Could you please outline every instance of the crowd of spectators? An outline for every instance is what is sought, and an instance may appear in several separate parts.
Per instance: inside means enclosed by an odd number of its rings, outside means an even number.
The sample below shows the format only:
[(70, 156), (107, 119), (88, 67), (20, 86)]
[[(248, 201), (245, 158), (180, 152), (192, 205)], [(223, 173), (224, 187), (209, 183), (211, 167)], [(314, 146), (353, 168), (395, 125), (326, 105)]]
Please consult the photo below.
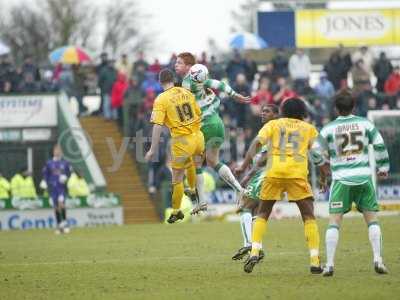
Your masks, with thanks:
[(30, 56), (26, 57), (23, 63), (19, 68), (15, 66), (12, 61), (11, 56), (7, 55), (2, 56), (4, 57), (0, 57), (0, 93), (14, 93), (18, 92), (31, 93), (35, 93), (41, 91), (51, 91), (53, 87), (49, 86), (50, 81), (51, 83), (51, 78), (48, 78), (48, 74), (41, 74), (40, 70), (35, 64)]
[[(336, 91), (350, 85), (353, 89), (356, 100), (356, 114), (366, 116), (369, 110), (383, 109), (381, 110), (400, 109), (400, 67), (393, 65), (383, 52), (376, 58), (367, 47), (363, 46), (353, 53), (349, 53), (345, 48), (339, 47), (332, 53), (319, 74), (319, 81), (310, 87), (310, 80), (312, 73), (312, 65), (309, 57), (305, 51), (298, 49), (290, 56), (285, 49), (277, 49), (272, 59), (265, 64), (258, 65), (248, 57), (236, 51), (227, 61), (220, 61), (214, 56), (209, 57), (204, 51), (198, 58), (198, 62), (208, 66), (211, 78), (227, 81), (235, 91), (252, 97), (251, 105), (246, 105), (232, 101), (225, 94), (218, 95), (222, 100), (220, 114), (226, 126), (226, 142), (222, 148), (222, 159), (229, 164), (243, 158), (245, 150), (261, 124), (259, 120), (261, 106), (265, 104), (280, 104), (286, 97), (301, 96), (307, 101), (310, 121), (320, 128), (335, 117), (332, 98)], [(0, 92), (27, 92), (64, 90), (69, 96), (77, 99), (80, 113), (85, 113), (87, 109), (83, 104), (83, 96), (89, 91), (88, 82), (93, 82), (90, 77), (97, 83), (97, 90), (101, 97), (101, 106), (93, 113), (110, 120), (119, 120), (119, 123), (128, 122), (131, 136), (135, 136), (140, 130), (144, 136), (150, 136), (151, 126), (148, 122), (154, 101), (162, 89), (157, 80), (158, 73), (164, 67), (174, 68), (176, 57), (174, 53), (166, 64), (162, 65), (158, 59), (148, 62), (143, 52), (139, 52), (135, 58), (125, 54), (116, 60), (110, 59), (105, 52), (101, 55), (99, 64), (92, 68), (90, 72), (80, 66), (57, 65), (55, 69), (42, 72), (32, 63), (32, 59), (28, 56), (20, 68), (15, 68), (7, 56), (0, 61)], [(158, 174), (165, 162), (165, 147), (161, 147), (160, 162), (151, 164), (149, 174), (149, 191), (156, 191)], [(128, 119), (122, 121), (122, 108), (124, 103), (128, 103)]]

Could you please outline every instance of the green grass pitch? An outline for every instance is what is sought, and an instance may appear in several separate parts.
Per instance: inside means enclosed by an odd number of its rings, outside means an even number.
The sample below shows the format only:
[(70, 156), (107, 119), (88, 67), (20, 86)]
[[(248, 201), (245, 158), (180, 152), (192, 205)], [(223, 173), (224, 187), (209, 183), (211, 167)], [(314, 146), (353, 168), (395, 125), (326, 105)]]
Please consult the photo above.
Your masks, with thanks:
[[(201, 299), (297, 299), (341, 299), (400, 299), (400, 216), (381, 217), (384, 240), (384, 260), (391, 274), (382, 276), (373, 273), (372, 258), (366, 227), (361, 218), (344, 219), (336, 259), (335, 277), (329, 278), (309, 274), (308, 266), (309, 260), (301, 221), (297, 219), (289, 220), (271, 221), (264, 243), (266, 254), (264, 262), (256, 266), (252, 274), (243, 273), (243, 263), (231, 261), (231, 256), (241, 245), (240, 226), (236, 223), (220, 223), (135, 225), (131, 226), (76, 229), (69, 235), (57, 236), (51, 230), (0, 232), (0, 299)], [(321, 237), (321, 248), (324, 256), (324, 238), (327, 220), (319, 220)]]

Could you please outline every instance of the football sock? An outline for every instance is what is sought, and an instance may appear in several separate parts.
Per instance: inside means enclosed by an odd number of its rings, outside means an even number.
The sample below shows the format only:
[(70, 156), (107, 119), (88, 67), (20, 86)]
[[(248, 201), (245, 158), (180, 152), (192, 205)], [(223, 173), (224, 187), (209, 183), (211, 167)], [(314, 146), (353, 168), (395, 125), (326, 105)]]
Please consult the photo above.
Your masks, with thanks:
[(258, 256), (260, 251), (262, 247), (262, 240), (265, 233), (267, 229), (267, 222), (268, 221), (263, 218), (257, 217), (255, 221), (253, 226), (252, 237), (252, 245), (251, 256)]
[(382, 236), (380, 227), (378, 223), (376, 222), (372, 222), (368, 224), (368, 230), (369, 238), (372, 248), (373, 252), (374, 262), (378, 262), (381, 263), (382, 261)]
[(61, 214), (58, 209), (55, 209), (55, 213), (57, 225), (59, 225), (61, 222)]
[(315, 219), (309, 219), (304, 221), (304, 231), (307, 244), (310, 252), (310, 256), (312, 261), (312, 265), (318, 262), (319, 265), (319, 246), (320, 242), (318, 228), (317, 224)]
[(63, 221), (66, 221), (66, 210), (67, 209), (63, 208), (61, 210), (61, 217)]
[(196, 168), (194, 164), (190, 164), (192, 165), (186, 170), (186, 174), (189, 187), (192, 193), (193, 192), (194, 192), (196, 188)]
[(181, 204), (182, 199), (184, 192), (184, 187), (183, 182), (177, 182), (179, 183), (174, 183), (172, 184), (173, 188), (172, 195), (172, 204), (173, 212), (171, 213), (175, 214), (179, 211)]
[(196, 171), (196, 187), (198, 194), (200, 204), (202, 204), (207, 203), (204, 193), (204, 179), (203, 172), (201, 168), (197, 168)]
[(233, 174), (229, 167), (224, 164), (220, 163), (218, 163), (215, 167), (214, 169), (225, 182), (234, 189), (239, 192), (240, 192), (244, 189), (242, 187)]
[(326, 248), (327, 261), (326, 265), (329, 267), (333, 267), (334, 265), (334, 259), (335, 253), (339, 238), (339, 227), (336, 225), (329, 225), (328, 229), (327, 229), (325, 238)]
[(252, 214), (248, 211), (243, 211), (240, 215), (240, 222), (243, 239), (244, 243), (244, 247), (249, 246), (251, 245), (252, 225)]

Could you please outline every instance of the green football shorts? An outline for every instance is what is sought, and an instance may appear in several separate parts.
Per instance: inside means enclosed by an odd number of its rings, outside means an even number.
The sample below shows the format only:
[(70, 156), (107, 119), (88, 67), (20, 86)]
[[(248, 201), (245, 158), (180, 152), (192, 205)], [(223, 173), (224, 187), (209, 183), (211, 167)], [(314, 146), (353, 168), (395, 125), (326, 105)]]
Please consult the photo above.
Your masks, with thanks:
[(225, 130), (223, 122), (219, 115), (216, 113), (206, 117), (203, 119), (202, 124), (201, 130), (204, 136), (206, 149), (207, 148), (219, 148), (223, 143), (225, 139)]
[(352, 207), (352, 203), (354, 202), (359, 212), (372, 211), (379, 211), (379, 206), (377, 200), (376, 192), (371, 179), (363, 184), (357, 185), (347, 185), (339, 181), (334, 181), (331, 186), (329, 201), (329, 214), (335, 214), (342, 213), (344, 214), (350, 211)]
[(261, 189), (262, 183), (264, 179), (265, 175), (265, 168), (258, 170), (250, 180), (247, 185), (244, 195), (249, 198), (253, 200), (259, 200), (259, 196)]

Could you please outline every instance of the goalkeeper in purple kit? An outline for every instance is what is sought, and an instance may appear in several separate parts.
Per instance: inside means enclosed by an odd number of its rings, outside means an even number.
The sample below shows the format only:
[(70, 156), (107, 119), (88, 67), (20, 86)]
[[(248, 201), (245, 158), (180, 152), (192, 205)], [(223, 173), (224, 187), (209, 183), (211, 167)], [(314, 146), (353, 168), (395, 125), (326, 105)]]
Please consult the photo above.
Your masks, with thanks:
[(55, 211), (55, 215), (57, 223), (57, 227), (56, 234), (65, 233), (69, 233), (70, 230), (67, 223), (66, 218), (66, 214), (65, 201), (67, 193), (67, 181), (71, 173), (71, 167), (68, 161), (62, 158), (62, 152), (61, 147), (57, 144), (53, 150), (53, 158), (47, 161), (45, 166), (43, 169), (43, 177), (46, 183), (53, 206)]

